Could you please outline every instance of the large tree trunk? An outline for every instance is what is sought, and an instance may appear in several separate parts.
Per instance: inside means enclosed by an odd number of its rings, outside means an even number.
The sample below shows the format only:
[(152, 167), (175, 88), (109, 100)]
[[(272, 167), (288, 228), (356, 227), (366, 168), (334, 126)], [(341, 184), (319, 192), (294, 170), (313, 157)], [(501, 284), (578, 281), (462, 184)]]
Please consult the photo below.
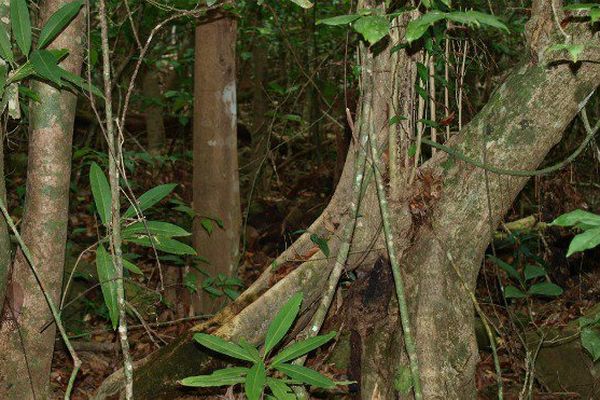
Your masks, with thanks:
[[(477, 275), (490, 235), (528, 179), (489, 174), (488, 184), (483, 170), (439, 153), (421, 166), (412, 185), (403, 184), (409, 174), (405, 158), (399, 157), (390, 172), (390, 203), (393, 207), (395, 247), (400, 256), (421, 371), (424, 399), (476, 399), (474, 373), (478, 358), (473, 325), (473, 306), (448, 260), (450, 254), (470, 290), (474, 289)], [(529, 59), (513, 71), (478, 115), (448, 144), (471, 157), (502, 168), (531, 170), (537, 168), (600, 83), (600, 64), (585, 62), (575, 68), (568, 63)], [(306, 324), (334, 262), (318, 253), (303, 263), (289, 261), (301, 259), (314, 246), (305, 234), (232, 305), (208, 322), (197, 326), (177, 341), (144, 360), (136, 372), (136, 390), (150, 398), (172, 398), (185, 392), (176, 384), (176, 379), (214, 369), (214, 362), (191, 339), (194, 332), (208, 331), (229, 339), (243, 338), (259, 344), (274, 313), (296, 290), (305, 292), (303, 314), (296, 325)], [(377, 307), (382, 317), (376, 326), (388, 329), (381, 335), (369, 335), (367, 330), (358, 333), (371, 340), (355, 349), (354, 357), (361, 360), (352, 373), (359, 379), (361, 399), (396, 399), (393, 378), (401, 365), (406, 366), (401, 333), (390, 301), (387, 307)], [(382, 144), (390, 137), (399, 149), (405, 148), (406, 138), (389, 129), (389, 114), (406, 107), (410, 102), (400, 97), (413, 90), (414, 78), (396, 79), (403, 69), (414, 74), (414, 65), (402, 51), (391, 57), (389, 49), (395, 41), (390, 41), (385, 49), (361, 57), (362, 71), (371, 72), (370, 83), (362, 92), (371, 90), (374, 130)], [(369, 184), (366, 189), (352, 243), (352, 255), (346, 267), (371, 266), (380, 252), (375, 250), (381, 222), (373, 186)], [(308, 231), (328, 238), (332, 254), (338, 250), (342, 229), (348, 221), (346, 213), (355, 156), (359, 148), (353, 142), (342, 177), (329, 206)], [(538, 41), (529, 45), (538, 54), (546, 54), (538, 47), (552, 34), (546, 28), (552, 25), (551, 5), (535, 1), (535, 15), (528, 27)], [(576, 41), (598, 44), (599, 40), (586, 30), (572, 32)], [(119, 376), (115, 375), (99, 390), (100, 398), (119, 387)], [(585, 59), (600, 60), (598, 51), (589, 50)], [(278, 271), (290, 270), (284, 278)], [(359, 113), (358, 121), (368, 117)]]
[[(39, 95), (40, 101), (31, 107), (31, 128), (29, 140), (27, 186), (24, 217), (22, 222), (21, 235), (30, 250), (44, 284), (53, 300), (58, 303), (62, 285), (68, 217), (68, 207), (73, 128), (77, 97), (71, 92), (58, 90), (46, 84), (37, 82), (31, 88)], [(53, 324), (44, 330), (44, 326), (53, 319), (38, 283), (22, 253), (18, 253), (15, 259), (0, 329), (0, 399), (48, 399), (49, 375), (55, 339), (55, 328)], [(60, 65), (67, 70), (79, 75), (83, 60), (84, 18), (82, 11), (49, 47), (59, 49), (68, 49), (69, 55)], [(70, 1), (63, 0), (49, 0), (42, 3), (40, 10), (40, 19), (42, 24), (59, 8)]]
[(144, 110), (144, 114), (147, 136), (147, 149), (150, 154), (155, 155), (159, 155), (164, 152), (166, 139), (165, 133), (164, 112), (164, 108), (162, 104), (162, 91), (159, 82), (159, 78), (158, 71), (155, 66), (151, 65), (147, 67), (142, 82), (142, 90), (145, 105)]
[[(197, 215), (194, 221), (194, 244), (198, 254), (207, 259), (209, 264), (200, 265), (212, 278), (220, 273), (230, 276), (236, 269), (239, 256), (239, 243), (241, 219), (237, 149), (237, 119), (235, 51), (237, 30), (237, 21), (230, 15), (217, 15), (200, 24), (196, 29), (194, 139), (193, 207)], [(213, 312), (218, 304), (208, 293), (199, 287), (199, 293), (194, 304), (195, 311), (207, 313)], [(222, 220), (223, 228), (212, 222), (213, 229), (210, 233), (202, 224), (202, 220), (208, 218)]]

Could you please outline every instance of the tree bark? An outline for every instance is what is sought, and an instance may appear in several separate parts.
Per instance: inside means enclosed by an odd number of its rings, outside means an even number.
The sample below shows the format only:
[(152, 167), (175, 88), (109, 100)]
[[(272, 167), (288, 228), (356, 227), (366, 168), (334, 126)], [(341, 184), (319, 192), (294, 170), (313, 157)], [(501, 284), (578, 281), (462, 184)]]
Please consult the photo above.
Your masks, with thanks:
[[(239, 255), (239, 244), (241, 217), (237, 149), (237, 121), (235, 48), (236, 44), (237, 22), (233, 17), (226, 15), (216, 15), (196, 27), (196, 35), (194, 130), (194, 170), (193, 174), (194, 210), (197, 214), (193, 227), (195, 248), (199, 254), (208, 260), (208, 264), (199, 265), (213, 278), (220, 273), (230, 276), (236, 269)], [(194, 310), (206, 313), (214, 311), (219, 304), (205, 291), (199, 287), (199, 293), (194, 302)], [(221, 219), (224, 228), (219, 228), (217, 223), (211, 223), (214, 229), (210, 233), (201, 225), (204, 218)]]
[[(68, 91), (61, 91), (43, 83), (35, 82), (32, 88), (41, 98), (31, 109), (31, 128), (29, 140), (27, 188), (21, 234), (32, 254), (46, 288), (51, 290), (50, 296), (58, 303), (62, 285), (67, 228), (72, 138), (77, 96)], [(52, 317), (43, 295), (23, 255), (19, 252), (14, 261), (9, 291), (2, 318), (0, 332), (0, 399), (15, 399), (48, 398), (49, 375), (55, 340), (55, 328), (53, 324), (42, 330), (46, 323), (51, 321)], [(60, 65), (67, 70), (79, 75), (83, 60), (84, 16), (82, 11), (49, 47), (69, 50), (69, 55)], [(40, 19), (43, 24), (56, 10), (69, 2), (65, 0), (47, 0), (40, 7)]]
[(153, 66), (148, 66), (142, 81), (142, 91), (145, 105), (144, 110), (144, 114), (147, 136), (147, 150), (152, 155), (160, 155), (165, 149), (166, 135), (165, 137), (164, 109), (162, 102), (162, 91), (159, 83), (158, 72)]
[[(467, 163), (449, 158), (446, 153), (439, 152), (419, 168), (414, 183), (400, 188), (391, 187), (389, 200), (394, 212), (394, 235), (408, 295), (411, 325), (415, 336), (425, 399), (476, 399), (474, 373), (478, 357), (473, 324), (473, 306), (448, 260), (450, 256), (460, 269), (469, 289), (473, 291), (485, 249), (497, 225), (526, 182), (527, 178), (494, 175)], [(600, 83), (600, 63), (585, 62), (575, 68), (570, 63), (546, 59), (528, 59), (515, 69), (497, 89), (481, 112), (456, 136), (447, 144), (471, 157), (502, 168), (529, 170), (537, 168)], [(193, 332), (211, 332), (227, 339), (245, 338), (254, 343), (260, 343), (275, 312), (295, 291), (302, 290), (306, 297), (297, 329), (308, 321), (315, 301), (320, 295), (332, 265), (321, 253), (305, 258), (312, 246), (308, 235), (303, 235), (233, 304), (208, 322), (197, 326), (177, 341), (152, 355), (139, 367), (136, 380), (137, 390), (154, 398), (172, 398), (184, 392), (175, 381), (187, 375), (205, 373), (215, 367), (214, 360), (192, 341)], [(397, 399), (392, 380), (400, 367), (408, 367), (402, 344), (401, 331), (389, 311), (390, 324), (380, 323), (390, 329), (360, 350), (360, 398)], [(375, 130), (379, 140), (384, 145), (390, 137), (389, 118), (395, 108), (388, 106), (393, 97), (390, 93), (407, 93), (398, 87), (397, 71), (390, 62), (402, 65), (407, 54), (398, 59), (391, 58), (389, 50), (395, 42), (391, 41), (374, 55), (373, 64), (367, 64), (369, 57), (362, 59), (361, 71), (372, 71), (372, 90)], [(352, 257), (347, 264), (348, 269), (371, 265), (380, 254), (380, 219), (373, 186), (368, 184), (360, 207), (358, 224), (352, 242)], [(346, 205), (357, 146), (353, 143), (342, 177), (331, 202), (323, 214), (307, 231), (328, 238), (332, 254), (338, 250), (341, 230), (347, 222)], [(599, 44), (598, 36), (585, 29), (571, 31), (575, 41)], [(120, 387), (116, 375), (101, 388), (99, 398)], [(407, 177), (406, 159), (397, 160), (398, 177)], [(597, 49), (586, 53), (586, 60), (600, 60)], [(528, 26), (530, 31), (546, 25), (533, 23)], [(408, 79), (402, 84), (411, 86), (415, 82)], [(308, 260), (302, 263), (291, 262), (303, 258)], [(285, 277), (282, 271), (291, 270)], [(367, 117), (359, 114), (358, 120)]]

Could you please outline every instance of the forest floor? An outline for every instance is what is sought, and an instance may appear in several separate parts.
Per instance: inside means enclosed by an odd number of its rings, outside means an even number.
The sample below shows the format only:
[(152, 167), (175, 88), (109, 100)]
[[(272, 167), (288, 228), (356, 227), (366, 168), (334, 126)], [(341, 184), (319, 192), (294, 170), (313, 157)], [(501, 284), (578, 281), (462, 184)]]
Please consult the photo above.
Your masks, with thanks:
[[(499, 288), (511, 282), (509, 278), (495, 263), (488, 260), (482, 270), (476, 294), (485, 313), (493, 322), (498, 333), (499, 354), (506, 399), (518, 398), (529, 370), (525, 358), (526, 352), (514, 323), (515, 317), (525, 316), (528, 325), (560, 328), (584, 314), (600, 301), (600, 250), (566, 260), (565, 255), (571, 236), (568, 231), (549, 229), (517, 233), (502, 240), (496, 240), (494, 250), (501, 259), (520, 268), (527, 263), (542, 260), (548, 271), (548, 277), (565, 291), (561, 296), (554, 298), (534, 298), (527, 301), (505, 302)], [(335, 163), (310, 158), (291, 164), (283, 156), (276, 160), (280, 168), (270, 169), (270, 184), (257, 190), (251, 202), (245, 235), (247, 245), (240, 270), (240, 278), (246, 287), (256, 278), (275, 256), (318, 216), (329, 200), (334, 188), (334, 168), (323, 167)], [(94, 283), (93, 253), (87, 252), (81, 258), (65, 313), (67, 326), (83, 363), (75, 388), (73, 399), (88, 399), (106, 377), (121, 366), (117, 334), (110, 329), (100, 290)], [(519, 197), (506, 221), (511, 221), (532, 215), (539, 221), (549, 222), (562, 213), (578, 208), (600, 211), (597, 163), (590, 155), (585, 159), (551, 176), (534, 178)], [(150, 159), (142, 153), (128, 152), (130, 182), (136, 192), (140, 193), (160, 183), (179, 182), (175, 196), (178, 202), (164, 201), (159, 212), (190, 230), (189, 218), (173, 210), (178, 205), (191, 203), (192, 162), (190, 153), (174, 153), (159, 160)], [(141, 359), (184, 332), (198, 321), (175, 312), (157, 297), (141, 295), (137, 305), (144, 323), (131, 319), (130, 340), (134, 360)], [(94, 243), (97, 237), (97, 222), (94, 216), (87, 174), (90, 161), (100, 161), (97, 152), (82, 146), (75, 154), (69, 232), (67, 271), (76, 263), (79, 253)], [(476, 379), (481, 399), (496, 398), (496, 375), (492, 355), (488, 347), (482, 346)], [(56, 398), (62, 398), (72, 367), (71, 358), (57, 339), (51, 379)], [(129, 276), (142, 287), (156, 287), (155, 266), (150, 252), (142, 248), (131, 248), (142, 256), (136, 261), (145, 276)], [(580, 398), (574, 393), (552, 390), (540, 380), (533, 380), (532, 389), (534, 399), (563, 399)], [(13, 175), (9, 181), (10, 203), (18, 219), (24, 193), (24, 176)], [(248, 209), (247, 193), (252, 181), (250, 177), (242, 176), (243, 208)], [(322, 154), (325, 159), (335, 158), (335, 154)], [(20, 161), (17, 153), (12, 162)]]

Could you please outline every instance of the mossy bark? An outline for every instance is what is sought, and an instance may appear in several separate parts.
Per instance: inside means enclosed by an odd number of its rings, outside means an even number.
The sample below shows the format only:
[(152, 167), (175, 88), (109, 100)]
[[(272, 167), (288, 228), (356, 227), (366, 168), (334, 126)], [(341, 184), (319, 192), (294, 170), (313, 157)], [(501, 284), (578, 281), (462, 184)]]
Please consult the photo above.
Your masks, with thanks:
[[(66, 242), (73, 127), (77, 96), (70, 92), (58, 90), (44, 83), (35, 82), (31, 88), (39, 95), (39, 103), (32, 103), (28, 158), (27, 188), (24, 215), (21, 225), (21, 235), (29, 248), (40, 272), (40, 276), (54, 301), (58, 303), (62, 285)], [(16, 399), (48, 398), (49, 375), (55, 340), (55, 328), (53, 324), (43, 329), (53, 318), (38, 284), (24, 256), (19, 252), (14, 260), (9, 291), (5, 305), (0, 328), (0, 398), (9, 400)], [(76, 74), (80, 74), (83, 58), (84, 22), (85, 18), (82, 11), (49, 47), (69, 50), (69, 56), (61, 63), (62, 67)], [(65, 0), (49, 0), (41, 4), (40, 19), (43, 24), (58, 8), (69, 2)]]

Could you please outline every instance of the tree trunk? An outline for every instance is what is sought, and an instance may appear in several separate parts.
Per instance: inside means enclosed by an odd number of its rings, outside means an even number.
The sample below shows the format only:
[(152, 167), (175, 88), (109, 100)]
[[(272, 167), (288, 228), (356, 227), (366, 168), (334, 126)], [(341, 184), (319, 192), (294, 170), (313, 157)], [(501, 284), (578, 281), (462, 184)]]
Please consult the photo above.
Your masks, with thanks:
[[(233, 17), (225, 15), (216, 15), (208, 21), (202, 23), (196, 27), (195, 93), (194, 117), (194, 170), (193, 174), (194, 210), (197, 215), (194, 221), (194, 244), (198, 254), (207, 259), (209, 264), (199, 265), (213, 278), (220, 273), (230, 276), (236, 270), (239, 254), (239, 243), (241, 218), (237, 150), (237, 120), (235, 51), (237, 28), (237, 22)], [(221, 302), (215, 300), (205, 291), (199, 288), (199, 295), (194, 301), (194, 310), (206, 313), (213, 312)], [(208, 231), (201, 221), (213, 218), (212, 233)], [(222, 221), (223, 228), (219, 227), (215, 220)]]
[[(528, 179), (490, 174), (487, 179), (483, 170), (439, 152), (419, 168), (414, 184), (398, 188), (410, 173), (404, 157), (397, 160), (397, 178), (391, 182), (389, 201), (394, 213), (393, 228), (408, 296), (411, 325), (415, 337), (425, 399), (476, 399), (474, 373), (478, 357), (473, 324), (473, 306), (448, 260), (452, 257), (469, 289), (473, 291), (483, 255), (493, 231)], [(536, 62), (529, 59), (514, 70), (495, 92), (486, 106), (448, 145), (475, 159), (503, 168), (531, 170), (537, 168), (551, 148), (560, 141), (564, 130), (581, 109), (600, 82), (600, 63), (583, 62), (576, 70), (569, 63), (540, 59)], [(237, 301), (210, 321), (197, 326), (177, 341), (145, 359), (136, 375), (136, 389), (150, 398), (172, 398), (185, 392), (175, 382), (184, 376), (206, 372), (216, 367), (213, 359), (191, 340), (194, 332), (207, 331), (228, 339), (244, 338), (254, 343), (260, 343), (276, 310), (296, 291), (303, 291), (306, 299), (297, 326), (305, 325), (313, 310), (312, 306), (320, 296), (334, 261), (318, 252), (303, 263), (291, 261), (301, 259), (314, 247), (306, 233), (275, 261)], [(393, 300), (386, 305), (385, 300), (376, 307), (382, 318), (376, 325), (386, 329), (381, 335), (374, 335), (364, 328), (360, 337), (370, 339), (355, 350), (354, 376), (359, 378), (360, 399), (397, 399), (392, 381), (401, 367), (407, 367), (400, 330), (394, 316)], [(393, 136), (400, 150), (406, 137), (397, 137), (389, 127), (390, 102), (397, 102), (390, 93), (402, 95), (413, 90), (414, 80), (397, 80), (398, 68), (408, 65), (407, 71), (414, 71), (414, 65), (407, 61), (408, 54), (400, 50), (390, 57), (390, 49), (396, 41), (390, 40), (386, 48), (374, 54), (361, 55), (361, 69), (371, 83), (362, 92), (371, 90), (374, 130), (383, 145)], [(359, 218), (352, 242), (352, 256), (345, 267), (352, 269), (362, 265), (368, 269), (380, 255), (380, 217), (372, 183), (368, 184), (360, 206)], [(346, 214), (355, 156), (360, 149), (353, 143), (339, 184), (329, 206), (308, 231), (328, 238), (332, 255), (336, 253), (343, 228), (348, 221)], [(540, 8), (534, 3), (536, 14), (527, 28), (538, 39), (553, 33), (540, 27), (552, 25), (550, 4)], [(571, 33), (576, 41), (598, 44), (597, 36), (574, 29)], [(119, 387), (119, 377), (115, 374), (99, 391), (99, 399)], [(586, 53), (586, 60), (600, 60), (597, 49)], [(546, 54), (534, 44), (535, 54)], [(282, 269), (292, 270), (282, 279)], [(359, 113), (357, 121), (370, 117)]]
[(144, 113), (147, 135), (147, 150), (152, 155), (160, 155), (165, 149), (165, 127), (163, 115), (164, 113), (164, 108), (162, 104), (162, 91), (159, 83), (158, 72), (154, 66), (148, 66), (143, 78), (142, 85), (142, 90), (145, 105), (144, 109)]
[[(5, 218), (0, 218), (0, 311), (4, 302), (10, 271), (11, 257), (11, 243), (7, 224)], [(4, 146), (5, 134), (4, 129), (0, 129), (0, 197), (7, 205), (6, 188), (6, 183), (4, 169)], [(0, 23), (3, 24), (7, 32), (10, 32), (10, 25), (9, 21), (10, 9), (10, 0), (0, 0)], [(6, 65), (5, 60), (0, 60), (0, 63)], [(3, 114), (4, 110), (0, 110), (0, 115)]]
[[(51, 291), (50, 296), (58, 303), (62, 285), (68, 217), (68, 207), (73, 127), (77, 97), (71, 92), (58, 90), (46, 84), (35, 82), (32, 88), (39, 95), (40, 101), (31, 107), (31, 128), (29, 140), (27, 189), (21, 234), (31, 252), (45, 286)], [(0, 330), (0, 399), (48, 399), (49, 375), (55, 340), (55, 328), (53, 324), (43, 331), (45, 324), (53, 320), (50, 311), (38, 284), (22, 254), (18, 252), (14, 263)], [(69, 55), (60, 65), (67, 70), (79, 75), (83, 60), (84, 16), (82, 11), (49, 47), (69, 50)], [(69, 2), (65, 0), (47, 0), (40, 7), (40, 19), (43, 23), (59, 8)]]

